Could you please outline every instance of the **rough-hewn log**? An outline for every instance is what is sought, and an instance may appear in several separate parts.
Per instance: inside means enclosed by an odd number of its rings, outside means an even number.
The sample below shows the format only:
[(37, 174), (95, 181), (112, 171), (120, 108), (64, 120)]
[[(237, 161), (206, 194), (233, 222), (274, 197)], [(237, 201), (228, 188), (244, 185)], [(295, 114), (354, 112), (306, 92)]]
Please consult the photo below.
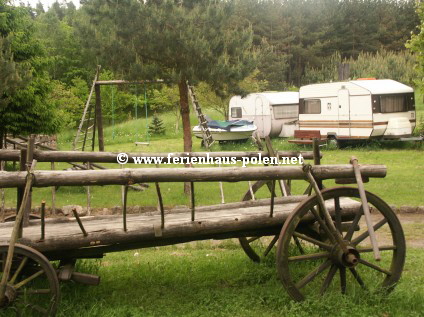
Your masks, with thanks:
[[(34, 171), (35, 179), (33, 187), (62, 186), (112, 185), (126, 185), (138, 183), (153, 182), (188, 182), (227, 181), (232, 182), (252, 180), (297, 179), (306, 179), (302, 166), (275, 166), (270, 167), (256, 167), (246, 168), (238, 167), (216, 168), (194, 168), (190, 169), (182, 168), (169, 168), (117, 169), (101, 170), (79, 171)], [(348, 178), (354, 177), (354, 173), (352, 165), (321, 165), (312, 167), (312, 174), (319, 179)], [(6, 188), (23, 186), (25, 183), (26, 172), (0, 172), (0, 187)], [(360, 165), (361, 175), (368, 177), (385, 177), (387, 168), (383, 165)]]
[[(112, 152), (93, 152), (71, 151), (48, 151), (34, 150), (34, 157), (39, 162), (79, 162), (116, 163), (118, 153)], [(257, 157), (270, 157), (266, 151), (259, 151), (257, 152), (196, 152), (186, 153), (182, 152), (174, 153), (170, 157), (172, 163), (172, 157), (202, 157), (207, 158), (208, 154), (210, 158), (226, 157), (234, 157), (238, 160), (240, 160), (244, 157), (250, 158)], [(314, 157), (312, 151), (278, 151), (279, 158), (288, 157), (299, 157), (300, 154), (305, 159), (313, 159)], [(168, 162), (168, 153), (127, 153), (129, 158), (130, 164), (134, 162), (133, 157), (159, 157), (163, 158), (163, 162)], [(11, 161), (19, 161), (20, 151), (18, 150), (0, 150), (0, 160)]]

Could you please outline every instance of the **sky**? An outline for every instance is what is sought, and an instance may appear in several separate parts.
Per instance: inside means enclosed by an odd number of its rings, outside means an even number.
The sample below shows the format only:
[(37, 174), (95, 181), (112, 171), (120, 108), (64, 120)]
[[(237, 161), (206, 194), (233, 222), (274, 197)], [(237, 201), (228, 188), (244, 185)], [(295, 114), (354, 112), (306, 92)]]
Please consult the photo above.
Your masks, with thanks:
[[(34, 8), (39, 1), (43, 4), (44, 8), (45, 9), (46, 9), (51, 6), (51, 4), (55, 2), (57, 0), (13, 0), (14, 4), (17, 5), (21, 2), (25, 3), (25, 4), (29, 3)], [(79, 7), (80, 3), (80, 1), (78, 0), (69, 0), (63, 1), (65, 0), (59, 0), (59, 2), (72, 2), (77, 6), (75, 7)]]

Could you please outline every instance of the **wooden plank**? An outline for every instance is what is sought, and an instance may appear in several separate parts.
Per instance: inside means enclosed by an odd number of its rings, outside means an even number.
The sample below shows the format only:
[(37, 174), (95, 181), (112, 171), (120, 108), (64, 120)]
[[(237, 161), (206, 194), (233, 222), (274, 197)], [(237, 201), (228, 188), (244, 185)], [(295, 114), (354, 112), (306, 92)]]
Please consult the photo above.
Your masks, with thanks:
[[(191, 221), (190, 212), (182, 213), (168, 213), (166, 226), (162, 229), (160, 238), (155, 235), (155, 225), (160, 223), (160, 215), (150, 216), (132, 215), (128, 219), (128, 232), (122, 231), (121, 223), (116, 218), (88, 221), (84, 220), (84, 226), (88, 234), (87, 238), (83, 236), (75, 220), (65, 223), (46, 223), (46, 234), (45, 241), (39, 242), (39, 226), (32, 226), (25, 230), (25, 238), (20, 241), (43, 252), (59, 250), (69, 250), (86, 247), (97, 247), (103, 245), (120, 245), (120, 248), (125, 249), (125, 245), (142, 241), (152, 241), (153, 245), (157, 241), (162, 239), (185, 238), (196, 240), (196, 236), (209, 235), (217, 235), (230, 232), (270, 228), (281, 225), (298, 203), (275, 205), (274, 216), (269, 218), (269, 206), (251, 207), (198, 213), (196, 221)], [(361, 203), (347, 199), (341, 199), (341, 205), (343, 209), (342, 219), (351, 219), (359, 207)], [(10, 237), (10, 227), (1, 229), (0, 242)], [(327, 202), (330, 213), (334, 213), (333, 202)], [(304, 221), (311, 221), (313, 218), (305, 218)]]

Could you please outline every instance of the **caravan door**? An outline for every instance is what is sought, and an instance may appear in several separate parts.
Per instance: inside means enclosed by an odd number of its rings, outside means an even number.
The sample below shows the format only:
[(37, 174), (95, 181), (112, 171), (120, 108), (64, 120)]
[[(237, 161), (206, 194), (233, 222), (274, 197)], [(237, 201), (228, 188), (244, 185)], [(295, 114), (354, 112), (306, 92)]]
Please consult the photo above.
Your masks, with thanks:
[(337, 137), (341, 139), (346, 138), (351, 138), (351, 127), (350, 104), (350, 97), (349, 90), (343, 86), (338, 92), (338, 133)]
[(254, 122), (257, 127), (257, 132), (261, 138), (263, 138), (269, 134), (269, 131), (266, 131), (267, 129), (265, 121), (264, 107), (262, 98), (258, 95), (255, 100), (255, 118)]

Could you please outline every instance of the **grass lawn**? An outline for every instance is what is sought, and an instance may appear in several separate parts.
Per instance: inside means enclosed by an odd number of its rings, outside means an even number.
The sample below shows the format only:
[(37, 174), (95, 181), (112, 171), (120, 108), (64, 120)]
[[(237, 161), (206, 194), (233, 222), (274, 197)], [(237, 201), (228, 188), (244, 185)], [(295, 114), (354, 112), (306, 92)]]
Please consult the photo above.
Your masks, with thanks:
[(62, 288), (62, 300), (59, 316), (245, 316), (417, 316), (421, 316), (424, 309), (424, 276), (421, 269), (424, 258), (424, 251), (420, 249), (409, 250), (403, 278), (399, 284), (391, 294), (385, 296), (365, 293), (361, 291), (355, 294), (342, 295), (337, 292), (330, 293), (323, 297), (312, 298), (302, 303), (292, 302), (277, 279), (274, 259), (261, 264), (255, 264), (248, 259), (237, 244), (230, 241), (216, 245), (206, 242), (109, 254), (101, 261), (87, 260), (81, 265), (81, 269), (97, 273), (103, 277), (99, 286), (93, 287), (78, 285), (72, 283), (64, 284)]

